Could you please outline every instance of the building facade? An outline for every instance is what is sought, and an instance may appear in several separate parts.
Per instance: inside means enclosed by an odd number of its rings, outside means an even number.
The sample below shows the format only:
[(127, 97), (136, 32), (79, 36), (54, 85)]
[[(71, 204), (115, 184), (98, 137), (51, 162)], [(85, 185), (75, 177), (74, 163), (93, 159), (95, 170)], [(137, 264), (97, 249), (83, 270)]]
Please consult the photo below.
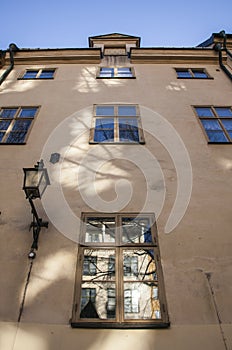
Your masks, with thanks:
[[(141, 47), (140, 38), (116, 33), (89, 37), (89, 48), (45, 49), (22, 49), (11, 43), (7, 50), (1, 52), (0, 89), (0, 135), (1, 183), (0, 212), (1, 263), (0, 348), (19, 350), (31, 347), (36, 350), (59, 349), (127, 349), (133, 347), (137, 350), (196, 349), (228, 350), (232, 347), (231, 306), (231, 232), (232, 106), (232, 36), (221, 31), (196, 47), (185, 48)], [(26, 199), (23, 189), (23, 168), (32, 168), (38, 161), (37, 174), (47, 168), (49, 184), (39, 183), (45, 190), (40, 199), (30, 193)]]

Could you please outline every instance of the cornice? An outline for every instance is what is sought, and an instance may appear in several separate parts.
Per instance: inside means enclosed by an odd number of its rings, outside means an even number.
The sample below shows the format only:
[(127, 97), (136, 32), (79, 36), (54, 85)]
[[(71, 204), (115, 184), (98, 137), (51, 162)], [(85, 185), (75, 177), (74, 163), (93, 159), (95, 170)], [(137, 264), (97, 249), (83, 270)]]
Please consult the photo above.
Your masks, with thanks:
[[(14, 58), (14, 65), (21, 64), (39, 64), (43, 63), (44, 64), (49, 63), (56, 64), (60, 63), (64, 64), (77, 63), (81, 64), (82, 63), (100, 63), (101, 59), (101, 50), (97, 48), (90, 49), (89, 48), (85, 49), (38, 49), (40, 50), (34, 49), (23, 49), (15, 53)], [(7, 51), (4, 64), (10, 64), (10, 59), (9, 54)]]
[[(131, 48), (130, 53), (130, 57), (131, 63), (172, 63), (170, 64), (177, 63), (198, 63), (196, 62), (203, 63), (214, 64), (218, 63), (218, 53), (211, 49), (193, 48)], [(226, 64), (226, 54), (223, 54), (223, 60)]]

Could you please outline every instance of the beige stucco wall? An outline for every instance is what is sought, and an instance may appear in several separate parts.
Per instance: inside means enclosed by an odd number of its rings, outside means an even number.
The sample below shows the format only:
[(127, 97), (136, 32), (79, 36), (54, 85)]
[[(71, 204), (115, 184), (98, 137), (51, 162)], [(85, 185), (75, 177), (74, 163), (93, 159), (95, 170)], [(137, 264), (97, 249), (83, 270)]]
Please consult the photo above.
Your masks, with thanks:
[[(54, 81), (28, 81), (16, 80), (20, 73), (31, 65), (17, 65), (0, 88), (0, 106), (41, 106), (26, 145), (0, 145), (0, 186), (1, 190), (0, 203), (0, 262), (1, 289), (0, 318), (0, 349), (24, 349), (33, 345), (34, 349), (92, 349), (113, 347), (143, 349), (219, 349), (232, 348), (231, 331), (232, 306), (231, 301), (231, 172), (232, 164), (231, 145), (208, 145), (200, 126), (193, 112), (192, 105), (215, 105), (230, 106), (232, 99), (231, 81), (216, 66), (195, 63), (194, 67), (205, 67), (214, 80), (177, 80), (174, 69), (178, 64), (134, 64), (136, 80), (95, 80), (97, 68), (96, 64), (53, 64), (49, 66), (58, 68)], [(33, 264), (20, 325), (17, 320), (30, 265), (27, 255), (32, 241), (31, 232), (27, 231), (31, 220), (30, 209), (22, 190), (23, 167), (32, 166), (40, 159), (44, 145), (57, 126), (66, 119), (64, 132), (67, 142), (73, 140), (69, 149), (65, 148), (65, 139), (60, 149), (51, 147), (49, 151), (61, 153), (62, 167), (61, 183), (65, 198), (74, 213), (94, 210), (82, 199), (79, 189), (88, 196), (88, 182), (82, 181), (77, 189), (77, 172), (79, 165), (96, 145), (89, 145), (88, 140), (92, 105), (96, 103), (135, 103), (145, 107), (141, 116), (145, 132), (146, 145), (109, 145), (111, 155), (125, 158), (149, 149), (160, 165), (165, 179), (166, 195), (163, 209), (157, 222), (167, 300), (171, 325), (170, 330), (83, 330), (72, 329), (68, 326), (72, 311), (73, 296), (77, 249), (77, 244), (66, 237), (50, 221), (48, 230), (41, 231), (38, 254)], [(144, 116), (147, 109), (156, 112), (172, 125), (183, 141), (190, 157), (193, 174), (193, 185), (191, 199), (185, 215), (176, 228), (169, 234), (164, 233), (164, 228), (175, 200), (177, 188), (177, 175), (172, 159), (163, 145), (152, 137)], [(131, 182), (133, 190), (132, 199), (122, 211), (138, 212), (145, 198), (146, 182), (141, 169), (126, 160), (113, 159), (100, 168), (96, 180), (97, 189), (105, 200), (115, 199), (115, 179), (123, 178)], [(148, 182), (148, 190), (153, 192), (154, 198), (160, 198), (159, 180), (151, 163), (144, 171), (150, 174), (154, 172), (154, 181)], [(107, 160), (105, 146), (99, 146), (98, 158), (87, 164), (94, 171), (98, 160)], [(57, 165), (47, 163), (54, 180), (59, 180), (56, 170)], [(46, 214), (40, 203), (36, 203), (44, 220)], [(210, 281), (214, 292), (214, 297), (205, 273), (211, 273)], [(79, 140), (74, 137), (80, 130), (86, 131)], [(220, 328), (215, 307), (215, 301), (222, 324)], [(55, 221), (62, 214), (54, 212)], [(52, 193), (52, 185), (48, 192)], [(150, 202), (151, 210), (154, 203)]]

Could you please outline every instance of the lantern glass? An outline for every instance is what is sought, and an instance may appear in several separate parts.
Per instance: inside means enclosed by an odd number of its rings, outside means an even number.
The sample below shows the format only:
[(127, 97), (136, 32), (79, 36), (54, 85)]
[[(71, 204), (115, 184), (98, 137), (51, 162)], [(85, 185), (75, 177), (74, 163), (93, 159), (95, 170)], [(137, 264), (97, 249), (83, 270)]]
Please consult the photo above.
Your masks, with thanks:
[(41, 197), (49, 183), (49, 181), (46, 169), (30, 168), (24, 168), (24, 184), (23, 188), (26, 194), (27, 199), (29, 197), (33, 199), (36, 198), (41, 198)]

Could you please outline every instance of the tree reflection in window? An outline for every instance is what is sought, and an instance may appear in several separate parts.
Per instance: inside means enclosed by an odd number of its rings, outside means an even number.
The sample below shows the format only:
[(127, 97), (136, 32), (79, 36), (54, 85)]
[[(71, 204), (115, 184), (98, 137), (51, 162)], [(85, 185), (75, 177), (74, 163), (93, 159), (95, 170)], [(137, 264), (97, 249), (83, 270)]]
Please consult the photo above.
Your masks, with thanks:
[[(79, 249), (79, 257), (78, 261), (82, 261), (81, 288), (79, 294), (81, 299), (77, 304), (77, 315), (75, 312), (75, 322), (87, 322), (87, 319), (99, 323), (99, 321), (120, 323), (141, 322), (156, 324), (162, 322), (167, 322), (167, 313), (164, 305), (165, 299), (161, 281), (162, 275), (160, 269), (160, 260), (158, 254), (157, 239), (152, 229), (150, 216), (125, 216), (117, 214), (106, 217), (86, 216), (83, 235), (83, 245)], [(90, 239), (91, 235), (94, 239)]]

